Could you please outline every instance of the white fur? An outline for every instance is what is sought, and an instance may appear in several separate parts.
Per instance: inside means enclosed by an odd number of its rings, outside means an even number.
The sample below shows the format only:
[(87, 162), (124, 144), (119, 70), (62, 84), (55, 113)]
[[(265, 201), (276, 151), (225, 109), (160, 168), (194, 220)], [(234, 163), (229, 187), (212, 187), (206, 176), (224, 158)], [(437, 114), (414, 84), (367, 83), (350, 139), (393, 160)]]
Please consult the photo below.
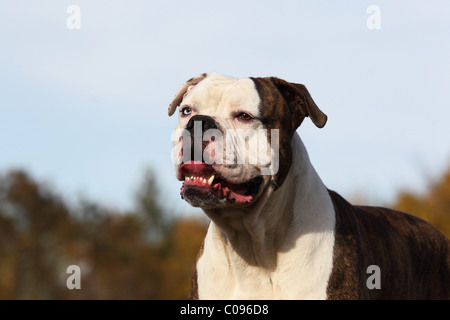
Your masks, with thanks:
[[(259, 143), (260, 129), (265, 129), (260, 121), (245, 122), (237, 120), (236, 115), (242, 112), (247, 113), (254, 117), (259, 117), (260, 98), (254, 82), (248, 78), (240, 79), (210, 72), (203, 80), (196, 85), (189, 87), (180, 104), (180, 110), (187, 106), (191, 108), (192, 112), (189, 117), (180, 117), (176, 132), (172, 138), (174, 142), (174, 162), (180, 165), (182, 156), (181, 150), (183, 142), (180, 138), (182, 133), (181, 129), (185, 128), (190, 118), (198, 114), (213, 117), (220, 126), (227, 129), (222, 132), (223, 139), (218, 139), (209, 143), (208, 148), (213, 150), (223, 158), (219, 166), (214, 164), (220, 161), (213, 163), (214, 169), (220, 174), (227, 177), (228, 181), (237, 184), (247, 181), (260, 174), (260, 167), (270, 167), (270, 152), (261, 148)], [(245, 165), (237, 165), (240, 159), (244, 159)], [(230, 159), (226, 156), (231, 153), (236, 157)], [(185, 179), (179, 176), (180, 181)], [(178, 91), (177, 96), (182, 94)]]
[(220, 215), (220, 227), (212, 220), (205, 239), (203, 253), (197, 264), (199, 299), (325, 299), (328, 280), (331, 273), (334, 242), (335, 212), (326, 188), (310, 162), (305, 147), (296, 132), (292, 141), (293, 161), (289, 174), (282, 186), (271, 195), (262, 208), (257, 219), (252, 223), (247, 223), (245, 215), (237, 210), (223, 210), (216, 214)]
[(201, 81), (199, 85), (194, 86), (186, 95), (182, 102), (181, 106), (188, 105), (194, 108), (194, 110), (201, 110), (201, 115), (207, 115), (216, 117), (220, 119), (227, 119), (230, 115), (230, 111), (237, 108), (241, 109), (254, 115), (258, 114), (258, 109), (260, 98), (255, 88), (254, 82), (248, 78), (244, 78), (240, 79), (223, 75), (216, 73), (210, 73), (205, 79)]

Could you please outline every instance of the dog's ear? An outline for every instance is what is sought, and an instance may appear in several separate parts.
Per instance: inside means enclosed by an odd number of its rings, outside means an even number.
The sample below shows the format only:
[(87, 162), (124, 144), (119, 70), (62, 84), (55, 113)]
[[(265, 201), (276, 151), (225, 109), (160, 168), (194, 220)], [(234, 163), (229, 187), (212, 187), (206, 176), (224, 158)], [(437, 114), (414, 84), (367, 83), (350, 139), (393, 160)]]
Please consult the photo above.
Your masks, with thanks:
[(202, 74), (190, 79), (184, 83), (178, 91), (169, 105), (168, 112), (169, 116), (173, 115), (177, 107), (179, 106), (183, 99), (186, 94), (196, 85), (201, 81), (207, 77), (207, 73)]
[(324, 127), (327, 121), (327, 117), (318, 107), (313, 100), (311, 96), (305, 86), (301, 84), (291, 83), (281, 79), (274, 77), (270, 78), (283, 96), (289, 106), (295, 113), (294, 117), (295, 127), (299, 127), (305, 116), (309, 116), (313, 123), (319, 128)]

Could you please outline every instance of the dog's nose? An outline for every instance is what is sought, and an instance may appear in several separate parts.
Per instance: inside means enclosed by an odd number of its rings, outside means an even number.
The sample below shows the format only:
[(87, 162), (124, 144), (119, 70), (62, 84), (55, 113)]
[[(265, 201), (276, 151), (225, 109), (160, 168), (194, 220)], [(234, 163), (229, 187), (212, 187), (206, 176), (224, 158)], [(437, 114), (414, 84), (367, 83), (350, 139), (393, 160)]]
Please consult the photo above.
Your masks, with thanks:
[(216, 123), (214, 119), (212, 117), (203, 115), (194, 115), (188, 122), (186, 126), (186, 129), (191, 133), (194, 129), (194, 125), (196, 121), (201, 122), (202, 133), (210, 129), (217, 129)]
[[(186, 154), (182, 155), (187, 157), (184, 162), (191, 160), (204, 162), (204, 158), (203, 151), (206, 147), (210, 141), (203, 141), (203, 135), (207, 130), (212, 129), (218, 129), (215, 121), (212, 117), (203, 115), (194, 115), (188, 122), (185, 128), (191, 136), (190, 156)], [(194, 132), (197, 130), (201, 127), (201, 132)], [(197, 127), (197, 129), (194, 128)], [(200, 136), (197, 135), (200, 134)]]

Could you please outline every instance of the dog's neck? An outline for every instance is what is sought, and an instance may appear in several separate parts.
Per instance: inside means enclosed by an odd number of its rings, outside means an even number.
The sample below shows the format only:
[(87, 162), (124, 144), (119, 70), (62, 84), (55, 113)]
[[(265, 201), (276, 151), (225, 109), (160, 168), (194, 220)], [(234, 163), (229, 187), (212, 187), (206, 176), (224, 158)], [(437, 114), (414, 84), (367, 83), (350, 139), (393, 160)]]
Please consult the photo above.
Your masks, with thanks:
[[(223, 247), (224, 252), (228, 255), (229, 264), (240, 265), (249, 265), (265, 269), (270, 272), (276, 268), (279, 262), (279, 253), (288, 251), (298, 245), (299, 238), (314, 232), (320, 233), (326, 229), (332, 233), (334, 226), (334, 214), (327, 190), (310, 162), (307, 152), (299, 136), (295, 133), (291, 144), (293, 153), (293, 159), (290, 171), (281, 187), (274, 191), (273, 186), (269, 186), (267, 190), (250, 210), (235, 209), (205, 210), (205, 212), (212, 220), (208, 233), (216, 246)], [(310, 239), (307, 235), (304, 239)]]

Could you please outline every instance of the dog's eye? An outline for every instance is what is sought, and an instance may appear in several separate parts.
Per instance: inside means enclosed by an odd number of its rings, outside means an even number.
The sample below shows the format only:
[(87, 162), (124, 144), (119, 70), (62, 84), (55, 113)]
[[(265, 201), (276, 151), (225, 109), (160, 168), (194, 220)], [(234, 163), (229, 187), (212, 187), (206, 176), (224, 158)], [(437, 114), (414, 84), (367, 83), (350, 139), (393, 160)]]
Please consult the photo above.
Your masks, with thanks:
[(181, 115), (183, 116), (187, 116), (191, 114), (192, 110), (190, 107), (183, 107), (180, 111)]
[(253, 119), (253, 117), (247, 113), (243, 112), (239, 114), (238, 115), (237, 117), (241, 120), (248, 121)]

